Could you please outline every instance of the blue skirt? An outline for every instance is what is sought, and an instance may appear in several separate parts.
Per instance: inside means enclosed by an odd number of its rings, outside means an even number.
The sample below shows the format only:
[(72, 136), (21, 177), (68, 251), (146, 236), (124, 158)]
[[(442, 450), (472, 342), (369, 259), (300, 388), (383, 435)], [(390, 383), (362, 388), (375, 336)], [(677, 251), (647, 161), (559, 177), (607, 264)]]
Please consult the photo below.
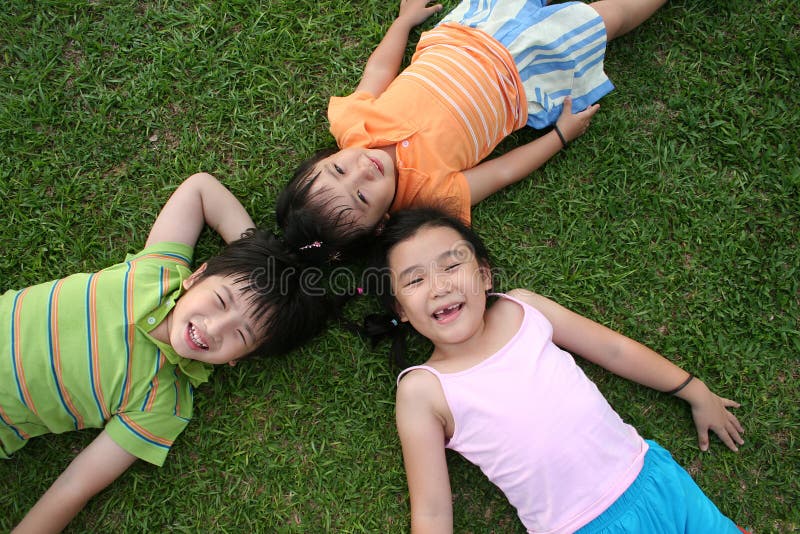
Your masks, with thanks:
[(571, 95), (573, 100), (573, 113), (584, 110), (615, 88), (604, 72), (603, 64), (606, 47), (606, 34), (604, 22), (595, 10), (582, 2), (568, 2), (546, 6), (544, 0), (463, 0), (456, 8), (445, 16), (440, 23), (453, 22), (482, 30), (504, 45), (513, 57), (524, 86), (528, 103), (528, 125), (538, 129), (546, 128), (555, 123), (562, 110), (564, 98)]

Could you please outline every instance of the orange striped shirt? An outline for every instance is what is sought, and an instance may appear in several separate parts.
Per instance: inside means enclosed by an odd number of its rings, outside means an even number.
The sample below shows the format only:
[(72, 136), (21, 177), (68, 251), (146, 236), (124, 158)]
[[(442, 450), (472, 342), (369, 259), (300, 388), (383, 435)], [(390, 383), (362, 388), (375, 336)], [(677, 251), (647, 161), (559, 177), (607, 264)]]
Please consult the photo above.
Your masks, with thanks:
[(513, 60), (504, 46), (482, 31), (450, 23), (422, 34), (411, 63), (378, 98), (364, 92), (357, 92), (347, 97), (331, 97), (328, 110), (331, 130), (341, 148), (357, 146), (372, 147), (396, 144), (398, 164), (397, 193), (390, 212), (412, 206), (451, 201), (454, 213), (469, 223), (471, 205), (468, 185), (463, 174), (488, 156), (505, 136), (525, 125), (527, 115), (525, 93)]

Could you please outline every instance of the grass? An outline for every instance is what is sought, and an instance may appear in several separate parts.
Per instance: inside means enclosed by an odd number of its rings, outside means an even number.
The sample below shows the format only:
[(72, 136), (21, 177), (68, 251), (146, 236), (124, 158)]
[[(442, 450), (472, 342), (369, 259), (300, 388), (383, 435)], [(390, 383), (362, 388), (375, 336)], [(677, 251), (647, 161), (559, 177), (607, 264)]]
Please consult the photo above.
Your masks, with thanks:
[[(646, 437), (657, 439), (683, 464), (724, 512), (757, 532), (792, 532), (800, 528), (800, 363), (800, 254), (798, 250), (800, 195), (800, 86), (800, 8), (793, 0), (672, 1), (641, 28), (609, 45), (606, 69), (616, 85), (586, 134), (532, 177), (480, 204), (473, 219), (495, 257), (500, 288), (530, 287), (655, 348), (704, 379), (717, 392), (743, 403), (737, 413), (747, 430), (745, 447), (736, 455), (715, 440), (709, 453), (700, 453), (686, 405), (585, 365), (616, 409)], [(162, 203), (183, 178), (199, 170), (212, 172), (234, 191), (258, 221), (273, 226), (272, 204), (292, 168), (315, 148), (331, 143), (324, 112), (328, 96), (352, 91), (365, 61), (397, 9), (376, 0), (336, 0), (75, 2), (10, 0), (0, 14), (0, 237), (0, 291), (17, 288), (80, 271), (97, 270), (140, 248)], [(408, 530), (407, 489), (393, 421), (393, 379), (383, 345), (375, 349), (335, 326), (325, 336), (290, 356), (221, 369), (196, 394), (196, 416), (160, 470), (141, 462), (91, 502), (69, 527), (68, 532), (247, 532), (400, 532)], [(87, 431), (39, 438), (0, 465), (0, 531), (9, 530), (95, 433)], [(513, 510), (478, 470), (452, 454), (450, 461), (457, 532), (523, 532)], [(200, 259), (213, 253), (221, 243), (208, 234), (197, 249)], [(502, 151), (533, 138), (537, 133), (523, 129), (501, 146)], [(367, 300), (354, 305), (354, 317), (376, 306)], [(412, 353), (421, 361), (427, 349), (420, 341)]]

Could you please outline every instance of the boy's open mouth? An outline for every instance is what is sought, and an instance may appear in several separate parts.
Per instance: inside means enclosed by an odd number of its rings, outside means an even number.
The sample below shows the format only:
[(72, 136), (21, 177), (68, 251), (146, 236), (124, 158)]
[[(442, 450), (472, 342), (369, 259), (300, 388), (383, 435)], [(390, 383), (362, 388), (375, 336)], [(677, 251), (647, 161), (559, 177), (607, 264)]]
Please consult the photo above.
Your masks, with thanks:
[(204, 343), (197, 329), (193, 323), (189, 323), (188, 330), (189, 337), (192, 343), (200, 350), (208, 350), (208, 344)]

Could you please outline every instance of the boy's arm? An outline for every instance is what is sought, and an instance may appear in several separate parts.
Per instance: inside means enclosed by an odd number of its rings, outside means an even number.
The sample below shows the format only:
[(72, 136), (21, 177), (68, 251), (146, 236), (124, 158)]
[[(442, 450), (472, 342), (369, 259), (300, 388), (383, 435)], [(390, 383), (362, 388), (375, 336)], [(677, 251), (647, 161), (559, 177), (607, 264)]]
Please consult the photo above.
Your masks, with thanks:
[[(520, 147), (514, 149), (496, 158), (485, 161), (468, 170), (463, 172), (469, 185), (472, 206), (499, 190), (528, 176), (565, 147), (555, 129)], [(599, 109), (599, 104), (595, 104), (576, 114), (572, 114), (571, 98), (566, 98), (557, 125), (568, 143), (585, 132), (593, 116)]]
[(37, 534), (61, 531), (81, 510), (89, 499), (105, 488), (133, 464), (136, 457), (123, 449), (113, 441), (104, 430), (76, 457), (39, 500), (11, 534)]
[(255, 225), (242, 205), (231, 192), (211, 175), (206, 173), (197, 173), (186, 179), (174, 192), (162, 209), (152, 227), (145, 246), (165, 241), (176, 242), (194, 246), (205, 224), (216, 230), (227, 244), (241, 237), (242, 233)]
[[(683, 383), (688, 378), (688, 373), (651, 349), (629, 338), (561, 306), (553, 301), (535, 293), (515, 289), (514, 296), (530, 304), (546, 316), (553, 326), (553, 341), (558, 345), (620, 376), (659, 391), (670, 391)], [(708, 429), (713, 430), (731, 450), (738, 451), (737, 444), (744, 444), (741, 435), (744, 431), (738, 420), (727, 408), (740, 406), (734, 401), (719, 397), (715, 394), (699, 379), (695, 378), (675, 396), (690, 403), (701, 450), (708, 450)]]
[(361, 80), (356, 90), (367, 92), (377, 97), (385, 90), (398, 74), (408, 41), (409, 34), (412, 28), (420, 24), (433, 14), (441, 10), (442, 4), (426, 7), (430, 0), (401, 0), (399, 14), (386, 33), (378, 46), (372, 53), (365, 66)]
[(431, 391), (440, 387), (436, 378), (425, 371), (412, 372), (403, 378), (398, 386), (396, 404), (396, 424), (402, 447), (403, 456), (409, 491), (411, 514), (411, 534), (435, 533), (439, 534), (452, 532), (452, 496), (445, 453), (445, 439), (444, 424), (433, 407), (435, 401), (431, 399)]

